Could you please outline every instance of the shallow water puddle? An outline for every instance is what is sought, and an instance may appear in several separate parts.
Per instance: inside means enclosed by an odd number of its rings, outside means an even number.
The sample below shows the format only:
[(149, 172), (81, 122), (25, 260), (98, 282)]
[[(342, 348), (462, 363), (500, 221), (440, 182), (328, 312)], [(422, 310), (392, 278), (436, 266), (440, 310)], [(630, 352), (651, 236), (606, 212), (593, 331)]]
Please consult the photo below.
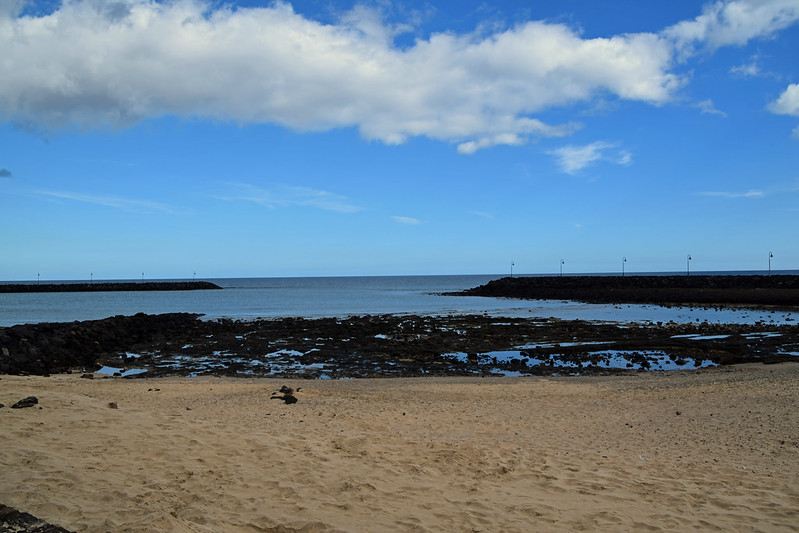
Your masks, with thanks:
[(106, 375), (121, 377), (125, 377), (142, 374), (147, 372), (147, 369), (125, 369), (116, 367), (106, 366), (105, 365), (94, 373)]
[(719, 335), (712, 335), (690, 334), (683, 334), (679, 335), (674, 335), (670, 338), (683, 338), (691, 340), (711, 340), (726, 339), (731, 336), (727, 334)]
[(767, 338), (773, 338), (782, 337), (784, 334), (777, 332), (756, 332), (752, 333), (742, 334), (748, 340)]
[[(441, 356), (446, 360), (453, 360), (462, 363), (474, 362), (475, 357), (478, 363), (488, 368), (490, 373), (508, 377), (528, 375), (537, 367), (542, 366), (553, 368), (578, 371), (593, 368), (620, 370), (647, 370), (651, 371), (690, 370), (718, 366), (717, 364), (706, 360), (700, 362), (692, 358), (679, 358), (660, 351), (640, 351), (612, 350), (587, 352), (583, 358), (587, 360), (577, 362), (562, 359), (562, 354), (550, 354), (547, 359), (531, 357), (519, 350), (504, 350), (476, 354), (470, 361), (469, 355), (463, 352), (446, 353)], [(510, 368), (495, 365), (506, 365)]]

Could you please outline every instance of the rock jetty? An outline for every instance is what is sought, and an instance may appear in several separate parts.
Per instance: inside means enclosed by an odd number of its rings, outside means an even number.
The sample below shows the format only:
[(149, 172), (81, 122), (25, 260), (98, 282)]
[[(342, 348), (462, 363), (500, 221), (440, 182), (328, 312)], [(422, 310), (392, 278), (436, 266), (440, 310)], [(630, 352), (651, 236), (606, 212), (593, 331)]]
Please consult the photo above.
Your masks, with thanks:
[(727, 305), (799, 307), (799, 276), (789, 275), (760, 276), (754, 275), (688, 275), (682, 276), (551, 276), (507, 277), (492, 281), (484, 285), (448, 295), (502, 297), (525, 299), (545, 299), (572, 300), (597, 303), (646, 303), (662, 305)]
[(50, 292), (101, 292), (124, 291), (174, 291), (197, 290), (214, 290), (223, 288), (213, 283), (204, 281), (175, 281), (171, 282), (104, 282), (82, 283), (50, 283), (46, 284), (18, 283), (0, 284), (0, 293), (27, 293)]

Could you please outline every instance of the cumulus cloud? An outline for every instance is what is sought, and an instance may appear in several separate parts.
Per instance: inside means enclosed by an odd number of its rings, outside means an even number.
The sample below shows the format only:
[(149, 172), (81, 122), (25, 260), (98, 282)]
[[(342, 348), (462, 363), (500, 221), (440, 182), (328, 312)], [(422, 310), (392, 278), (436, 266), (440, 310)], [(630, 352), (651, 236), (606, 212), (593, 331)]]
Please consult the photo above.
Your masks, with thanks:
[(696, 19), (679, 23), (659, 33), (634, 33), (589, 39), (564, 24), (531, 20), (509, 28), (481, 27), (470, 33), (435, 33), (400, 48), (394, 39), (409, 27), (385, 22), (379, 11), (358, 6), (332, 23), (322, 23), (297, 14), (288, 2), (249, 8), (192, 0), (157, 2), (150, 0), (68, 0), (45, 14), (22, 14), (22, 0), (1, 0), (0, 5), (0, 119), (33, 129), (126, 127), (144, 119), (168, 115), (249, 123), (273, 123), (301, 131), (356, 127), (364, 138), (396, 145), (418, 135), (454, 144), (462, 154), (499, 145), (522, 145), (535, 138), (568, 136), (579, 124), (547, 124), (534, 115), (553, 108), (611, 100), (632, 100), (658, 105), (668, 102), (686, 81), (672, 71), (676, 51), (703, 45), (713, 48), (771, 34), (795, 22), (799, 14), (796, 0), (732, 0), (710, 4)]
[(124, 0), (112, 4), (87, 0), (73, 0), (42, 16), (0, 15), (0, 80), (0, 117), (24, 126), (54, 128), (76, 125), (81, 128), (126, 127), (146, 118), (168, 115), (217, 119), (245, 123), (275, 123), (301, 131), (356, 126), (364, 138), (395, 145), (417, 135), (454, 143), (463, 154), (499, 144), (519, 145), (533, 138), (566, 135), (578, 127), (572, 124), (546, 124), (531, 115), (550, 108), (588, 101), (598, 95), (658, 104), (668, 101), (683, 81), (669, 70), (673, 56), (669, 45), (657, 35), (645, 33), (586, 39), (566, 25), (534, 21), (489, 33), (437, 33), (400, 49), (392, 39), (403, 29), (386, 24), (374, 11), (359, 7), (331, 25), (304, 18), (284, 2), (257, 8), (219, 8), (191, 0), (161, 3), (144, 0)]
[(629, 151), (618, 149), (618, 144), (598, 141), (587, 145), (581, 146), (570, 145), (546, 152), (549, 154), (555, 156), (559, 166), (563, 172), (570, 174), (576, 174), (581, 170), (599, 161), (606, 161), (621, 165), (628, 165), (632, 163), (632, 155)]
[(772, 102), (769, 106), (770, 111), (776, 114), (799, 116), (799, 84), (790, 84), (776, 101)]
[(360, 211), (360, 207), (353, 205), (344, 197), (327, 191), (298, 186), (278, 185), (268, 189), (242, 183), (233, 183), (229, 194), (217, 198), (229, 201), (244, 201), (253, 202), (270, 208), (287, 207), (309, 207), (341, 213), (352, 213)]
[(769, 37), (775, 33), (792, 25), (799, 20), (799, 4), (794, 0), (731, 0), (729, 1), (715, 1), (706, 5), (701, 15), (692, 20), (682, 21), (664, 30), (662, 35), (674, 41), (677, 48), (683, 56), (690, 55), (700, 48), (706, 48), (712, 51), (724, 46), (733, 45), (743, 45), (755, 38)]
[(0, 178), (10, 178), (12, 177), (12, 173), (11, 171), (4, 168), (0, 169)]

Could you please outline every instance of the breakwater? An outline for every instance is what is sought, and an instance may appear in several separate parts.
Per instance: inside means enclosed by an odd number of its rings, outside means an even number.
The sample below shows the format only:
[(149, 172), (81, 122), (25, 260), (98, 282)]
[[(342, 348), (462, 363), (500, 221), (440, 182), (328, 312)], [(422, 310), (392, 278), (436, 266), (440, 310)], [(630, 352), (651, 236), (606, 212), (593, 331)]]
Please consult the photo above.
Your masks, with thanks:
[(203, 281), (176, 281), (160, 282), (103, 282), (81, 283), (64, 283), (28, 284), (20, 283), (0, 284), (0, 293), (78, 292), (101, 292), (124, 291), (174, 291), (197, 290), (214, 290), (222, 288), (214, 283)]
[(551, 299), (572, 300), (596, 303), (646, 303), (662, 305), (730, 305), (799, 307), (799, 276), (791, 275), (757, 276), (744, 275), (697, 275), (693, 276), (554, 276), (502, 278), (474, 288), (447, 295), (499, 297), (526, 299)]

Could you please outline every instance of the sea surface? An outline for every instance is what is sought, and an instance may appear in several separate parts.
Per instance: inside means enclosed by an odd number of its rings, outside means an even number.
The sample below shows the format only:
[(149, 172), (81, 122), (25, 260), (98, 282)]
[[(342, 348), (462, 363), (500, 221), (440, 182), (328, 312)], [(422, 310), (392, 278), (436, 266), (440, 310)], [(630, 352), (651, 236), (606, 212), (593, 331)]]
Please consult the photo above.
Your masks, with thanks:
[[(291, 317), (340, 317), (371, 314), (420, 314), (437, 315), (488, 314), (493, 316), (558, 318), (621, 322), (679, 322), (797, 324), (799, 312), (763, 311), (744, 309), (718, 309), (695, 307), (664, 307), (640, 304), (591, 304), (571, 301), (442, 296), (441, 292), (458, 291), (481, 285), (505, 275), (450, 275), (444, 276), (318, 277), (298, 278), (250, 278), (206, 279), (224, 288), (218, 290), (131, 292), (81, 292), (0, 294), (0, 327), (18, 324), (100, 319), (116, 315), (150, 314), (185, 312), (202, 314), (207, 319), (223, 318), (244, 319)], [(732, 272), (712, 274), (742, 274)], [(132, 280), (102, 280), (107, 281), (136, 281)], [(793, 271), (781, 274), (798, 274)]]

